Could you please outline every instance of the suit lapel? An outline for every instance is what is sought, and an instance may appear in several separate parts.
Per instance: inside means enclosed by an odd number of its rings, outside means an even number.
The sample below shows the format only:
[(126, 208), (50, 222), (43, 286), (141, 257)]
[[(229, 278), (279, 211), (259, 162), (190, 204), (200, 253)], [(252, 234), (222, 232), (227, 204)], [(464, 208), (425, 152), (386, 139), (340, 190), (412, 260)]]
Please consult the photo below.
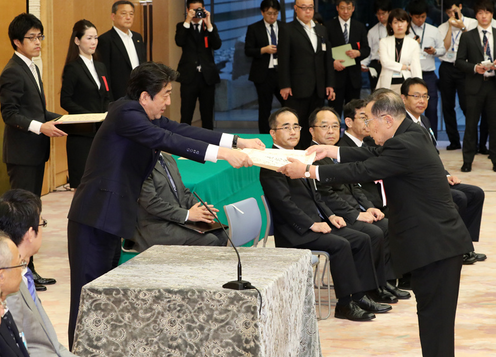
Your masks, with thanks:
[(14, 61), (21, 67), (26, 74), (32, 84), (40, 97), (41, 100), (44, 108), (45, 108), (45, 104), (44, 95), (43, 85), (39, 71), (37, 67), (36, 66), (38, 78), (40, 84), (40, 88), (38, 88), (38, 86), (31, 70), (27, 65), (20, 57), (15, 54), (13, 56)]
[[(262, 45), (262, 47), (269, 45), (269, 41), (267, 31), (264, 20), (262, 19), (258, 24), (260, 37), (260, 41)], [(279, 26), (279, 23), (278, 24)]]
[[(294, 26), (296, 29), (296, 31), (300, 33), (306, 41), (312, 52), (315, 52), (313, 48), (313, 46), (309, 37), (306, 31), (303, 27), (299, 22), (298, 20), (294, 20)], [(318, 43), (317, 45), (317, 51), (318, 49)], [(317, 38), (318, 40), (318, 36), (317, 34)]]
[(97, 90), (98, 90), (98, 87), (91, 73), (82, 59), (78, 56), (77, 60), (79, 64), (82, 68), (86, 75), (88, 79)]
[[(179, 190), (177, 191), (178, 195), (178, 198), (174, 193), (174, 188), (171, 183), (167, 174), (167, 173), (160, 163), (159, 161), (156, 167), (159, 173), (164, 176), (165, 179), (173, 195), (180, 204), (179, 194)], [(177, 190), (177, 180), (174, 176), (170, 166), (169, 159), (166, 155), (162, 155), (164, 159), (164, 161), (175, 184)]]
[(119, 35), (113, 27), (112, 30), (111, 35), (113, 39), (113, 41), (121, 53), (123, 57), (129, 66), (132, 68), (132, 67), (129, 56), (122, 40)]

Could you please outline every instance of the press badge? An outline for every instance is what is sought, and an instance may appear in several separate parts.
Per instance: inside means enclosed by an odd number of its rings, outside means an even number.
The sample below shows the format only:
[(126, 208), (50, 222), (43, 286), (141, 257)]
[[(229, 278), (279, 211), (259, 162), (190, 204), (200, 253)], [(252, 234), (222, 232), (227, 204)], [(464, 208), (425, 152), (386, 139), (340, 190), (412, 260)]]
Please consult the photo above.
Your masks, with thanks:
[(454, 60), (456, 57), (455, 52), (453, 51), (449, 51), (446, 53), (447, 59)]
[(322, 43), (322, 51), (326, 51), (326, 44), (324, 43)]
[(393, 74), (392, 78), (401, 78), (403, 77), (401, 72), (393, 72)]
[(276, 66), (278, 65), (278, 59), (277, 58), (273, 58), (273, 65)]
[(426, 52), (422, 50), (421, 50), (419, 58), (420, 58), (420, 60), (426, 59), (427, 58), (426, 56)]

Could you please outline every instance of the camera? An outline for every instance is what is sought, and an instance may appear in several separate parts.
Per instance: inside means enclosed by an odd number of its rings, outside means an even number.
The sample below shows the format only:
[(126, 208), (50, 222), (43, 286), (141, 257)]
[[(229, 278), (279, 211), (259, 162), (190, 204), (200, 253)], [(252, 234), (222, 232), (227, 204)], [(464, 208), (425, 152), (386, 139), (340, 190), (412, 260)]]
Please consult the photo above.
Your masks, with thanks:
[(206, 18), (206, 14), (204, 9), (202, 8), (197, 8), (195, 11), (195, 18)]

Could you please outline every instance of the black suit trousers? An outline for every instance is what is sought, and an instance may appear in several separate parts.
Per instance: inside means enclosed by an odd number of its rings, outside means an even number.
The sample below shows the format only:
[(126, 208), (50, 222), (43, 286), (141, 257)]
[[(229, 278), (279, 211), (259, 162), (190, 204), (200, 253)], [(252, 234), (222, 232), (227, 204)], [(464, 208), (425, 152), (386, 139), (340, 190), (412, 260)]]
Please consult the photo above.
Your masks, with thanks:
[(309, 131), (309, 126), (308, 119), (313, 110), (324, 105), (324, 99), (318, 96), (315, 89), (311, 97), (305, 98), (295, 98), (289, 95), (286, 101), (286, 106), (292, 108), (297, 112), (300, 126), (303, 126), (300, 135), (300, 140), (296, 148), (299, 149), (304, 150), (310, 146), (311, 140), (311, 135)]
[(6, 165), (10, 183), (12, 189), (23, 189), (33, 193), (39, 197), (41, 196), (44, 174), (45, 167), (45, 163), (36, 166), (22, 165), (11, 164), (7, 163)]
[(341, 117), (344, 105), (353, 99), (360, 99), (361, 88), (354, 88), (351, 79), (348, 68), (346, 68), (342, 71), (346, 73), (346, 80), (342, 83), (338, 83), (341, 85), (335, 88), (335, 101), (328, 101), (329, 106), (334, 108)]
[(433, 133), (437, 140), (438, 116), (437, 110), (438, 108), (438, 78), (434, 71), (424, 72), (426, 71), (422, 72), (422, 76), (427, 85), (428, 90), (428, 94), (430, 98), (428, 102), (428, 106), (425, 112), (425, 116), (429, 119)]
[(372, 92), (375, 90), (379, 79), (382, 67), (379, 61), (377, 60), (372, 60), (368, 67), (370, 67), (374, 68), (377, 72), (377, 77), (372, 77), (370, 73), (369, 71), (369, 76), (371, 91)]
[(450, 186), (454, 203), (457, 205), (459, 212), (470, 234), (472, 241), (479, 241), (481, 223), (482, 213), (485, 196), (484, 192), (480, 187), (461, 183), (456, 185)]
[(270, 130), (268, 119), (271, 113), (273, 99), (274, 95), (283, 107), (284, 101), (280, 93), (280, 89), (278, 84), (277, 71), (276, 69), (269, 69), (265, 81), (260, 83), (255, 83), (258, 98), (259, 112), (258, 121), (259, 133), (264, 134), (268, 134)]
[(462, 256), (457, 256), (434, 262), (421, 268), (412, 271), (411, 284), (417, 303), (417, 310), (419, 325), (419, 331), (423, 357), (454, 357), (454, 327), (460, 280), (460, 276), (462, 265)]
[(190, 83), (181, 83), (180, 93), (181, 95), (181, 123), (191, 124), (196, 105), (197, 100), (199, 101), (201, 118), (202, 122), (202, 127), (208, 129), (213, 129), (214, 106), (215, 98), (215, 84), (211, 85), (207, 84), (202, 73), (197, 71), (194, 80)]
[(68, 237), (72, 237), (68, 241), (68, 247), (71, 281), (71, 294), (69, 324), (69, 349), (72, 349), (82, 287), (93, 280), (103, 275), (117, 266), (120, 258), (121, 246), (121, 238), (117, 236), (86, 225), (70, 220), (68, 222)]

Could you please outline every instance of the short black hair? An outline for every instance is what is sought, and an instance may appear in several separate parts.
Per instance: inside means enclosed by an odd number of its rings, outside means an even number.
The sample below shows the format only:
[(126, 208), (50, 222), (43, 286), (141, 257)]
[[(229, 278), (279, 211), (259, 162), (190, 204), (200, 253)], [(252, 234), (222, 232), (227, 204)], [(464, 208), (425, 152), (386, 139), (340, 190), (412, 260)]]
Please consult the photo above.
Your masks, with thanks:
[(171, 68), (161, 63), (155, 62), (145, 62), (132, 70), (128, 84), (127, 91), (127, 96), (132, 100), (138, 100), (142, 92), (147, 92), (152, 98), (171, 82), (176, 81), (179, 75), (179, 73)]
[(39, 222), (42, 205), (40, 197), (31, 192), (21, 189), (11, 189), (3, 194), (0, 198), (0, 230), (3, 230), (12, 240), (17, 246), (22, 242), (24, 236), (31, 227), (37, 235), (39, 228)]
[(407, 8), (408, 12), (412, 15), (420, 15), (428, 12), (428, 5), (426, 1), (424, 0), (411, 0)]
[(186, 6), (188, 9), (190, 5), (193, 4), (197, 3), (201, 3), (204, 8), (205, 4), (204, 6), (204, 0), (187, 0)]
[(387, 12), (390, 12), (392, 9), (392, 1), (390, 0), (375, 0), (374, 3), (373, 10), (374, 8), (374, 14), (376, 14), (379, 10)]
[(387, 29), (388, 35), (393, 36), (394, 32), (392, 27), (392, 23), (394, 19), (396, 19), (401, 22), (405, 21), (408, 23), (407, 26), (406, 34), (408, 35), (410, 31), (409, 31), (411, 19), (407, 12), (405, 10), (398, 8), (394, 8), (389, 14), (387, 22)]
[(422, 78), (416, 77), (411, 77), (407, 79), (406, 79), (401, 86), (401, 94), (406, 96), (407, 95), (408, 95), (409, 90), (412, 85), (416, 85), (418, 84), (424, 86), (427, 90), (428, 88), (427, 84)]
[(29, 30), (33, 28), (39, 30), (42, 35), (44, 30), (42, 23), (38, 18), (31, 14), (26, 13), (22, 13), (14, 18), (10, 24), (8, 29), (8, 33), (11, 43), (12, 47), (17, 51), (17, 46), (15, 45), (14, 40), (19, 40), (22, 44), (25, 36)]
[(444, 0), (443, 4), (444, 10), (445, 11), (451, 9), (453, 5), (454, 5), (458, 6), (462, 4), (462, 0)]
[(317, 108), (310, 114), (308, 119), (309, 123), (309, 127), (313, 127), (315, 125), (317, 118), (316, 118), (318, 113), (322, 111), (329, 111), (333, 113), (338, 119), (339, 122), (340, 120), (340, 116), (334, 108), (326, 106), (318, 108)]
[(366, 106), (366, 101), (362, 99), (353, 99), (344, 106), (343, 111), (344, 118), (349, 118), (353, 120), (355, 119), (356, 111), (357, 110)]
[(294, 114), (297, 118), (299, 121), (297, 112), (293, 109), (288, 107), (282, 107), (271, 114), (268, 119), (268, 122), (270, 129), (275, 129), (277, 118), (279, 115), (285, 112), (289, 112)]
[(128, 5), (132, 6), (133, 10), (135, 8), (134, 4), (130, 1), (122, 0), (120, 0), (113, 3), (111, 12), (114, 14), (116, 14), (119, 6), (122, 5)]
[(492, 0), (480, 0), (476, 2), (473, 9), (475, 15), (480, 11), (487, 11), (493, 14), (494, 14), (494, 5)]
[(263, 12), (267, 11), (270, 8), (272, 8), (278, 11), (280, 11), (281, 6), (280, 5), (279, 1), (275, 0), (263, 0), (260, 5), (260, 10)]
[(336, 6), (338, 7), (341, 2), (346, 2), (344, 3), (349, 4), (351, 3), (354, 7), (355, 5), (355, 1), (353, 0), (335, 0)]

